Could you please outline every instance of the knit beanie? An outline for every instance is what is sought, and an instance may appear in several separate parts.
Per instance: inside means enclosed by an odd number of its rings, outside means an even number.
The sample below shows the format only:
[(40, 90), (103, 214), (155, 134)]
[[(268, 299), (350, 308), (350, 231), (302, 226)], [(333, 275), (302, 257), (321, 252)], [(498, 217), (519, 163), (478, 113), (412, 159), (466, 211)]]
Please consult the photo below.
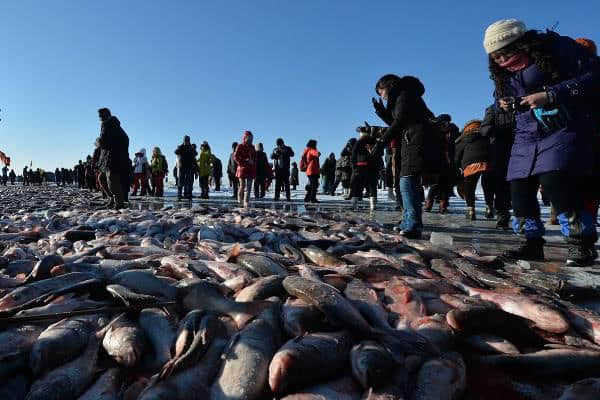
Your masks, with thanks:
[(507, 20), (500, 20), (490, 25), (485, 32), (483, 45), (487, 54), (490, 54), (507, 46), (522, 37), (526, 32), (526, 27), (523, 22), (515, 19), (509, 19)]
[(580, 45), (590, 51), (592, 54), (597, 55), (597, 47), (594, 41), (590, 39), (584, 38), (578, 38), (574, 40)]
[(463, 129), (463, 134), (470, 134), (474, 133), (479, 132), (482, 122), (481, 120), (475, 120), (477, 119), (469, 121), (465, 124), (465, 125)]

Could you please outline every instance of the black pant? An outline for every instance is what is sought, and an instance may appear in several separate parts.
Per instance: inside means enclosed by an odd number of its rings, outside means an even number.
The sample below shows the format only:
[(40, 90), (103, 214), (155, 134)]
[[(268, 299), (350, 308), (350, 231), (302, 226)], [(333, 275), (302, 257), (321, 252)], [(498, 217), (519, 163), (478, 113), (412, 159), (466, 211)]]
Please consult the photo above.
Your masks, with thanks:
[(178, 180), (178, 197), (182, 197), (182, 191), (185, 198), (190, 199), (192, 198), (192, 194), (194, 178), (194, 173), (193, 169), (180, 169), (178, 172), (179, 175)]
[(209, 188), (209, 176), (200, 176), (199, 179), (200, 186), (201, 192), (201, 198), (208, 198)]
[(481, 176), (482, 178), (482, 186), (484, 193), (485, 202), (487, 206), (491, 208), (493, 207), (494, 191), (494, 175), (490, 172), (479, 172), (472, 175), (468, 176), (464, 178), (464, 182), (465, 200), (468, 207), (475, 207), (475, 193), (478, 181)]
[(506, 173), (503, 174), (495, 173), (494, 179), (495, 179), (494, 191), (495, 201), (495, 207), (496, 211), (504, 212), (508, 212), (511, 208), (511, 195), (510, 182), (507, 182), (506, 177)]
[(309, 181), (307, 193), (305, 197), (305, 201), (310, 202), (316, 202), (316, 195), (318, 190), (319, 182), (319, 175), (310, 175), (312, 176), (308, 176)]
[(220, 191), (221, 181), (221, 177), (215, 177), (217, 176), (213, 177), (215, 185), (215, 191)]
[(282, 188), (285, 190), (287, 200), (291, 198), (290, 189), (290, 176), (289, 172), (284, 169), (275, 169), (275, 177), (276, 181), (275, 186), (275, 199), (279, 199)]
[(264, 177), (258, 177), (258, 175), (254, 182), (254, 188), (255, 198), (263, 198), (265, 195), (265, 184), (266, 178)]
[(354, 176), (352, 180), (352, 197), (357, 197), (361, 198), (364, 190), (366, 188), (368, 192), (370, 197), (376, 197), (378, 179), (379, 177), (377, 173), (367, 167), (358, 166), (353, 172)]
[(547, 196), (556, 210), (557, 214), (572, 211), (578, 211), (584, 209), (584, 196), (583, 196), (585, 184), (584, 179), (573, 176), (567, 172), (563, 171), (552, 171), (535, 176), (511, 181), (511, 196), (514, 213), (516, 217), (540, 220), (540, 211), (537, 193), (540, 185), (542, 185)]

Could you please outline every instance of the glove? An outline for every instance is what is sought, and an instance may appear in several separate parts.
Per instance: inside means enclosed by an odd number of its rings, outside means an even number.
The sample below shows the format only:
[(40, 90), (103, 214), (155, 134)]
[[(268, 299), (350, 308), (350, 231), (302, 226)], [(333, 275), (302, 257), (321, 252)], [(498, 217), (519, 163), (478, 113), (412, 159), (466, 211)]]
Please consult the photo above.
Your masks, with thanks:
[(388, 126), (392, 124), (393, 120), (393, 118), (390, 112), (388, 111), (383, 103), (382, 99), (376, 100), (378, 99), (372, 98), (372, 102), (376, 113)]

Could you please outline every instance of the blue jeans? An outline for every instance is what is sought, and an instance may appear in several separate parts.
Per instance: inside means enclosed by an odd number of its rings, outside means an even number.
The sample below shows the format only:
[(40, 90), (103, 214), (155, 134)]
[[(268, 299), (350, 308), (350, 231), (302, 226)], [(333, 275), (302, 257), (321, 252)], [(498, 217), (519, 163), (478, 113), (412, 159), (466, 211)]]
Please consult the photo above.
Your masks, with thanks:
[(400, 189), (404, 210), (401, 229), (412, 232), (423, 232), (422, 212), (421, 181), (419, 176), (404, 176), (400, 178)]

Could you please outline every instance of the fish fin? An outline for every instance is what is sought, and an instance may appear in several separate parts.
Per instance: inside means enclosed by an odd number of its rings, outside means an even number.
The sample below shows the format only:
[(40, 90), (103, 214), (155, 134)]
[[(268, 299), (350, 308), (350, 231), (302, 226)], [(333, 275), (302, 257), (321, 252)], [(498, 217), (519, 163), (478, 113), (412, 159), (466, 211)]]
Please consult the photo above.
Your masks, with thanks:
[(235, 262), (235, 260), (239, 255), (241, 252), (240, 247), (238, 243), (235, 243), (228, 252), (226, 261), (229, 262)]

